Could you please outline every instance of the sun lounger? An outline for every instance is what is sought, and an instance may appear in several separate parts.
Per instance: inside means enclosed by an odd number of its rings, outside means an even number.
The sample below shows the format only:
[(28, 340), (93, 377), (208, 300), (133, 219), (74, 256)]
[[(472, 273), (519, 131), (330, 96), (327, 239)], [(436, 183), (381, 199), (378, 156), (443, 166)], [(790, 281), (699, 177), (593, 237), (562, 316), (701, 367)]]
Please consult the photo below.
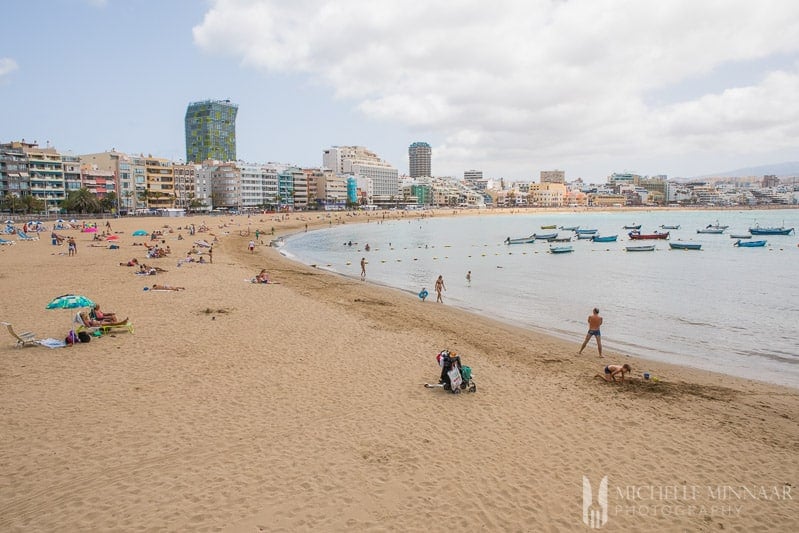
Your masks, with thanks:
[(27, 332), (17, 333), (13, 328), (12, 324), (7, 322), (0, 322), (0, 324), (6, 326), (9, 332), (17, 341), (16, 347), (34, 346), (39, 344), (39, 340), (35, 338), (35, 334), (31, 332)]
[(15, 241), (3, 239), (4, 238), (0, 238), (0, 245), (11, 245), (15, 244)]
[(23, 232), (18, 230), (17, 235), (20, 240), (28, 241), (32, 241), (39, 240), (38, 236), (32, 237), (34, 236), (30, 236)]
[(132, 333), (134, 332), (134, 325), (128, 321), (123, 324), (105, 324), (98, 326), (90, 326), (85, 323), (79, 313), (77, 313), (74, 318), (75, 330), (76, 332), (85, 331), (89, 333), (93, 333), (97, 331), (104, 333), (109, 333), (125, 331)]

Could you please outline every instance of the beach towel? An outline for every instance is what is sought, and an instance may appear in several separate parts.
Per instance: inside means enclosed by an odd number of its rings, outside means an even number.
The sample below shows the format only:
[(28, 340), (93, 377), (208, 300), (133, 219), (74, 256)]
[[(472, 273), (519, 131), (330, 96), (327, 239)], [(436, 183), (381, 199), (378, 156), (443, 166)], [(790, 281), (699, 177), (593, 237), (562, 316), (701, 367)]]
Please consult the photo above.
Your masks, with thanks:
[(48, 338), (44, 339), (41, 339), (37, 341), (40, 345), (53, 349), (58, 348), (65, 347), (68, 345), (64, 341), (52, 338)]

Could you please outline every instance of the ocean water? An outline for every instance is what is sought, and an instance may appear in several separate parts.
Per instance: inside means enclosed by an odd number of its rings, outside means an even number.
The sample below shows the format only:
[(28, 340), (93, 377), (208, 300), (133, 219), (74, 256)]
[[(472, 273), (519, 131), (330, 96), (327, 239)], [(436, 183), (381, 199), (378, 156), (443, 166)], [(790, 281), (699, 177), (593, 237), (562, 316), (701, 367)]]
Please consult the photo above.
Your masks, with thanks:
[[(281, 250), (287, 257), (344, 275), (359, 277), (361, 257), (367, 258), (367, 281), (391, 286), (416, 294), (425, 286), (431, 295), (423, 305), (436, 305), (433, 287), (438, 274), (445, 279), (444, 303), (497, 319), (575, 341), (575, 353), (587, 330), (586, 318), (596, 306), (604, 317), (603, 348), (649, 359), (715, 371), (799, 388), (799, 251), (797, 235), (760, 237), (769, 242), (765, 248), (736, 248), (730, 234), (746, 233), (752, 225), (799, 227), (799, 210), (655, 211), (640, 212), (588, 212), (444, 217), (341, 225), (291, 236)], [(575, 252), (551, 255), (547, 241), (515, 245), (502, 244), (505, 238), (557, 231), (540, 229), (547, 224), (599, 229), (599, 235), (620, 235), (615, 243), (595, 243), (585, 240), (571, 242)], [(680, 230), (670, 230), (671, 240), (702, 243), (702, 251), (670, 251), (667, 240), (630, 241), (623, 225), (642, 224), (642, 233), (660, 230), (660, 225), (680, 225)], [(730, 226), (723, 235), (697, 234), (696, 230), (717, 223)], [(625, 245), (656, 244), (655, 252), (626, 252)], [(583, 355), (596, 356), (596, 346), (592, 340)], [(471, 283), (466, 282), (466, 271), (471, 271)]]

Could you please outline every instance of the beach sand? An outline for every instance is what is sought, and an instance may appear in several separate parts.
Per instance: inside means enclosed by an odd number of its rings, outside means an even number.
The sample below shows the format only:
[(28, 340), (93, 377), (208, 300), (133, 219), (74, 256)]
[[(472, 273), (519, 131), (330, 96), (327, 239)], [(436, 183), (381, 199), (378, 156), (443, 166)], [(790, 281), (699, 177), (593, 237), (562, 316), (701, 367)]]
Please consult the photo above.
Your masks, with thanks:
[[(68, 258), (65, 246), (51, 246), (49, 238), (0, 247), (0, 319), (42, 337), (65, 338), (74, 311), (44, 309), (51, 298), (66, 293), (84, 294), (134, 323), (135, 332), (110, 335), (68, 348), (17, 348), (6, 330), (0, 331), (0, 531), (446, 531), (584, 531), (584, 475), (589, 480), (595, 509), (602, 477), (608, 480), (606, 531), (794, 531), (799, 529), (799, 460), (799, 391), (613, 354), (598, 359), (593, 341), (579, 357), (580, 337), (568, 342), (504, 324), (408, 294), (288, 261), (268, 244), (272, 236), (331, 224), (331, 220), (312, 214), (275, 222), (272, 216), (112, 219), (121, 248), (92, 247), (91, 236), (75, 231), (79, 254)], [(201, 223), (205, 219), (220, 242), (214, 246), (213, 264), (177, 264), (196, 238), (213, 239), (208, 232), (178, 242), (176, 232), (165, 236), (174, 256), (147, 261), (132, 230)], [(456, 395), (422, 386), (438, 380), (437, 351), (454, 348), (474, 371), (477, 393)], [(633, 377), (621, 386), (593, 378), (606, 363), (631, 363)], [(141, 278), (120, 264), (134, 257), (169, 271)], [(266, 230), (253, 255), (247, 251), (248, 230)], [(276, 284), (258, 285), (245, 282), (265, 267)], [(184, 286), (184, 292), (144, 291), (154, 283)], [(644, 367), (660, 379), (657, 383), (640, 378)]]

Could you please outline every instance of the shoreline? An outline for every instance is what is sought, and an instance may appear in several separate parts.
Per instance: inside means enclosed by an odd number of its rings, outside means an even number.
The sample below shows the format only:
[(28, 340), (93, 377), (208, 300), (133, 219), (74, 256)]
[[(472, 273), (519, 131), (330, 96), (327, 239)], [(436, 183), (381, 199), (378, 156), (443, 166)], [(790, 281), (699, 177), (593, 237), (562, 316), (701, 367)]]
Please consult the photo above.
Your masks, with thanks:
[[(202, 222), (199, 218), (119, 221), (113, 229), (124, 232), (120, 251), (90, 247), (91, 240), (78, 233), (78, 256), (52, 255), (61, 249), (47, 242), (21, 243), (0, 250), (0, 289), (5, 297), (0, 318), (42, 337), (63, 335), (69, 327), (69, 310), (43, 311), (50, 298), (70, 291), (89, 295), (109, 310), (131, 316), (135, 334), (119, 333), (66, 349), (16, 348), (6, 332), (0, 341), (0, 455), (6, 478), (0, 485), (0, 528), (7, 531), (38, 530), (142, 529), (250, 531), (436, 529), (435, 524), (492, 530), (581, 529), (582, 477), (587, 476), (595, 488), (603, 475), (609, 478), (609, 527), (632, 531), (794, 529), (799, 525), (799, 504), (793, 499), (719, 502), (743, 506), (738, 514), (699, 513), (661, 516), (654, 501), (637, 501), (638, 513), (625, 513), (619, 489), (630, 486), (727, 485), (795, 487), (799, 480), (795, 451), (799, 443), (799, 393), (788, 388), (666, 364), (646, 364), (662, 381), (655, 383), (635, 377), (615, 386), (593, 377), (604, 365), (621, 360), (639, 368), (635, 358), (576, 356), (579, 342), (568, 342), (445, 305), (422, 305), (404, 291), (351, 279), (287, 259), (275, 248), (260, 246), (248, 253), (247, 217), (237, 217), (224, 229), (209, 217), (220, 242), (214, 247), (213, 264), (174, 266), (193, 240), (166, 236), (174, 257), (146, 261), (169, 271), (141, 279), (119, 264), (142, 252), (129, 244), (133, 229)], [(438, 378), (435, 354), (443, 348), (457, 349), (474, 372), (478, 393), (454, 395), (421, 386)], [(331, 219), (293, 214), (289, 220), (251, 219), (250, 229), (267, 230), (264, 240), (328, 224)], [(244, 281), (265, 267), (276, 284), (256, 285)], [(187, 287), (179, 292), (142, 291), (155, 282)], [(693, 504), (714, 505), (704, 494)], [(442, 494), (458, 504), (442, 505)]]

